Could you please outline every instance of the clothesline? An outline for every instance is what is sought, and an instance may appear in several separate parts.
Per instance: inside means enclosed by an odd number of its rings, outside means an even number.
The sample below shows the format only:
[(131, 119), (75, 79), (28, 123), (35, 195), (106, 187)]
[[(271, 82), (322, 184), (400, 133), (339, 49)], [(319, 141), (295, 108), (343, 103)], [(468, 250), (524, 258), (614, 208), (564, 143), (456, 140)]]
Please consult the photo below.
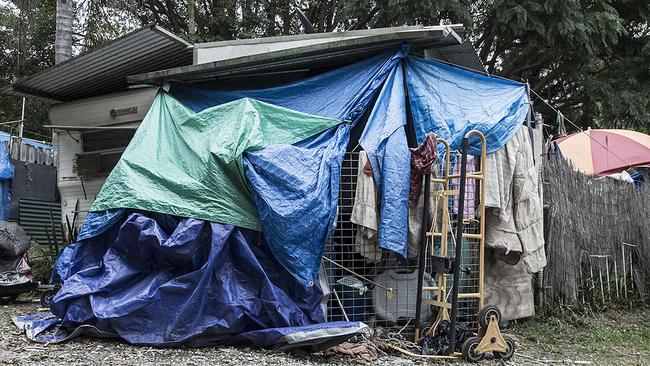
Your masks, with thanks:
[(531, 88), (528, 89), (539, 99), (543, 102), (550, 108), (557, 113), (561, 115), (563, 119), (567, 121), (576, 128), (582, 133), (586, 134), (591, 140), (595, 142), (616, 157), (622, 161), (627, 165), (629, 169), (632, 165), (612, 151), (608, 147), (604, 145), (594, 138), (580, 127), (573, 122), (568, 118), (562, 114), (563, 113), (554, 107), (546, 100), (537, 93)]
[[(616, 157), (622, 161), (627, 164), (628, 168), (632, 166), (629, 162), (619, 156), (611, 150), (606, 146), (601, 143), (588, 134), (580, 127), (574, 123), (568, 118), (562, 114), (559, 110), (554, 107), (546, 100), (537, 93), (531, 88), (529, 86), (528, 90), (534, 94), (538, 98), (554, 111), (562, 116), (563, 119), (567, 121), (581, 132), (587, 134), (588, 137)], [(443, 60), (435, 59), (437, 61), (441, 62), (445, 64), (459, 68), (469, 71), (475, 72), (475, 73), (506, 80), (511, 80), (497, 75), (494, 75), (484, 71), (471, 69), (460, 65), (449, 62)]]

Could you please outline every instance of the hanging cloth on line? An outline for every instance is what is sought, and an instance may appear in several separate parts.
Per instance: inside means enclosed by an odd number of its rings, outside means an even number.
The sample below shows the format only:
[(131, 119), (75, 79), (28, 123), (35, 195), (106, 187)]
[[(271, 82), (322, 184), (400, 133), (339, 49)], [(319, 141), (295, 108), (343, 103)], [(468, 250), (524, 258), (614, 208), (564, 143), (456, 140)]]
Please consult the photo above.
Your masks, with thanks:
[(370, 263), (377, 263), (381, 261), (382, 256), (382, 252), (378, 245), (378, 235), (379, 217), (377, 201), (377, 193), (371, 170), (368, 176), (366, 166), (369, 161), (365, 151), (360, 151), (359, 154), (357, 179), (356, 184), (355, 198), (350, 220), (353, 223), (357, 225), (357, 232), (355, 240), (355, 250)]

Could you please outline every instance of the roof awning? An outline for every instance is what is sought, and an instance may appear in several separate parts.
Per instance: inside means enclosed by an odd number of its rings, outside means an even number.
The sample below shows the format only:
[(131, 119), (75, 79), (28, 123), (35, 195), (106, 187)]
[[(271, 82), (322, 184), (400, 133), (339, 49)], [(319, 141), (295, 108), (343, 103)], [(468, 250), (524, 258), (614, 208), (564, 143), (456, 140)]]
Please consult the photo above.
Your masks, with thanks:
[(110, 126), (81, 126), (51, 125), (44, 125), (43, 128), (48, 128), (53, 130), (72, 131), (79, 131), (102, 130), (135, 130), (139, 128), (140, 122), (133, 122), (120, 125)]
[(4, 88), (0, 92), (10, 95), (32, 97), (51, 102), (68, 101), (100, 95), (122, 90), (128, 88), (127, 75), (152, 71), (192, 64), (192, 44), (158, 26), (150, 25), (134, 31), (114, 40), (103, 46), (84, 53)]
[(291, 70), (348, 64), (395, 48), (404, 43), (409, 43), (413, 52), (428, 52), (427, 56), (438, 58), (442, 60), (470, 68), (482, 70), (483, 66), (471, 44), (463, 40), (464, 28), (461, 24), (450, 26), (419, 26), (387, 28), (335, 33), (323, 33), (244, 40), (218, 42), (195, 45), (195, 52), (201, 48), (223, 48), (225, 53), (227, 47), (288, 42), (308, 44), (290, 48), (244, 55), (239, 57), (221, 59), (216, 61), (139, 74), (134, 73), (127, 78), (130, 83), (160, 85), (166, 82), (199, 82), (227, 77), (274, 72), (283, 72)]

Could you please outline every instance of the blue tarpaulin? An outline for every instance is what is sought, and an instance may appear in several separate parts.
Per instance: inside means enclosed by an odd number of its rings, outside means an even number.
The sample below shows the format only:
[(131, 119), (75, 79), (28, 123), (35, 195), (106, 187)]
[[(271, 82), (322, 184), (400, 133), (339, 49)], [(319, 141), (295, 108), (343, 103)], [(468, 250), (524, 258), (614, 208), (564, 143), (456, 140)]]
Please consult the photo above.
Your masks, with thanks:
[[(491, 153), (499, 149), (509, 141), (524, 121), (529, 109), (526, 85), (521, 83), (496, 77), (492, 77), (453, 67), (436, 61), (413, 57), (407, 57), (407, 80), (409, 97), (418, 144), (421, 144), (430, 132), (449, 141), (452, 149), (460, 150), (464, 135), (474, 128), (483, 133), (487, 141), (487, 152)], [(470, 139), (469, 154), (480, 155), (480, 140)]]
[(316, 278), (326, 240), (333, 227), (336, 216), (341, 166), (349, 136), (349, 126), (334, 127), (314, 140), (310, 139), (294, 145), (277, 145), (247, 154), (243, 164), (249, 185), (253, 187), (252, 194), (264, 235), (272, 251), (278, 258), (282, 258), (281, 263), (300, 280), (310, 286)]
[(71, 266), (66, 273), (65, 284), (53, 299), (52, 313), (62, 321), (55, 324), (66, 334), (74, 332), (79, 326), (90, 324), (100, 331), (114, 334), (133, 344), (152, 345), (186, 344), (196, 346), (215, 344), (251, 344), (265, 347), (275, 344), (281, 335), (318, 328), (343, 328), (358, 331), (361, 325), (353, 323), (321, 325), (325, 320), (321, 305), (322, 291), (318, 285), (304, 287), (292, 277), (274, 257), (258, 232), (201, 220), (178, 218), (161, 214), (141, 212), (130, 212), (122, 215), (122, 219), (101, 234), (79, 242), (71, 254)]
[(364, 130), (360, 138), (360, 144), (367, 153), (372, 168), (380, 203), (379, 235), (378, 244), (382, 248), (396, 252), (406, 259), (407, 253), (408, 213), (408, 203), (410, 172), (410, 161), (411, 157), (404, 128), (406, 121), (405, 97), (404, 90), (403, 75), (401, 67), (395, 67), (384, 84)]
[(296, 82), (280, 86), (262, 89), (246, 90), (224, 90), (202, 89), (174, 84), (170, 85), (170, 93), (183, 104), (196, 112), (221, 104), (246, 97), (309, 114), (340, 120), (356, 121), (366, 110), (379, 89), (390, 72), (397, 66), (404, 56), (402, 49), (386, 53), (306, 79)]
[[(325, 242), (335, 220), (339, 185), (341, 164), (349, 138), (350, 127), (362, 116), (388, 76), (399, 67), (399, 63), (405, 56), (404, 50), (399, 49), (307, 79), (281, 86), (263, 89), (234, 91), (210, 90), (174, 85), (170, 87), (170, 94), (188, 108), (197, 111), (245, 97), (318, 116), (349, 121), (323, 134), (293, 145), (277, 145), (244, 155), (244, 162), (248, 182), (255, 202), (263, 232), (267, 242), (280, 262), (305, 285), (311, 285), (315, 280)], [(384, 130), (380, 126), (372, 129), (372, 134), (380, 134)], [(405, 250), (407, 243), (402, 241), (398, 254)], [(385, 246), (391, 250), (396, 248), (394, 244)]]
[(3, 143), (0, 143), (0, 220), (8, 221), (9, 213), (9, 208), (11, 201), (12, 185), (12, 181), (14, 174), (14, 165), (9, 161), (9, 156), (5, 148)]

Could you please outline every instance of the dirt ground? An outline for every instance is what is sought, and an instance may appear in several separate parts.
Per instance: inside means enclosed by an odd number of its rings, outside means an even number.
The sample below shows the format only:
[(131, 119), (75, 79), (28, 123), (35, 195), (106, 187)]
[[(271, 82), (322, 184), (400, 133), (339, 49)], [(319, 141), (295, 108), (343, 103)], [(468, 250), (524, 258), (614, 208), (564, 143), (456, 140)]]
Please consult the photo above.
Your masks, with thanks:
[[(52, 344), (47, 345), (30, 342), (11, 322), (12, 316), (37, 312), (39, 306), (33, 299), (24, 299), (18, 302), (0, 306), (0, 365), (216, 365), (281, 365), (285, 366), (302, 365), (350, 365), (354, 362), (349, 359), (329, 360), (320, 354), (305, 356), (299, 356), (256, 349), (227, 347), (195, 349), (182, 348), (166, 349), (132, 346), (117, 340), (104, 340), (88, 338), (78, 338), (70, 342), (58, 345)], [(540, 318), (514, 324), (512, 331), (519, 339), (517, 355), (507, 365), (650, 365), (650, 309), (638, 309), (634, 311), (614, 311), (588, 318), (576, 318), (568, 322), (554, 318)], [(447, 364), (428, 360), (414, 359), (392, 355), (384, 355), (374, 365), (420, 365)], [(496, 365), (503, 364), (495, 360), (484, 360), (481, 365)], [(458, 365), (463, 362), (451, 362)]]

